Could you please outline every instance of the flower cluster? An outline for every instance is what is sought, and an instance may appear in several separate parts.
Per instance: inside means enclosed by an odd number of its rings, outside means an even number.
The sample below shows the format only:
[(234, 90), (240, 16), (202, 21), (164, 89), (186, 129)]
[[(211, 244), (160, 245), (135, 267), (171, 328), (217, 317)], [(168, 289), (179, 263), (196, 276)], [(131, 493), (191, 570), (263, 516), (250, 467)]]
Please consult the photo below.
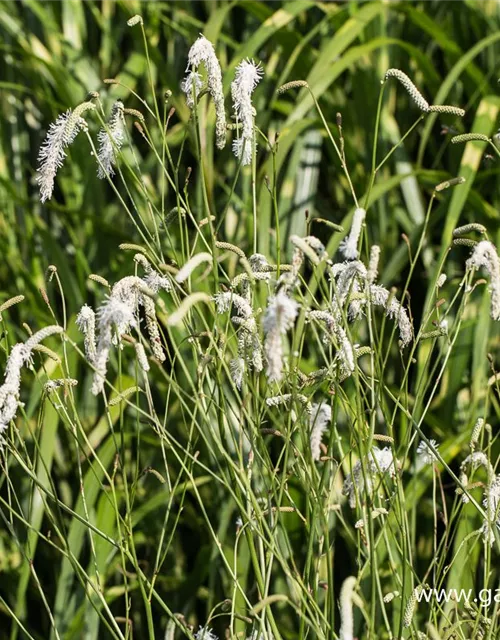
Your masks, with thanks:
[[(163, 363), (165, 358), (156, 317), (154, 297), (161, 289), (170, 291), (172, 283), (154, 270), (145, 256), (138, 254), (134, 258), (143, 265), (146, 277), (127, 276), (118, 281), (112, 288), (110, 294), (98, 309), (96, 314), (88, 305), (84, 305), (77, 316), (77, 324), (85, 336), (86, 357), (95, 369), (92, 391), (97, 396), (103, 389), (111, 347), (120, 343), (121, 337), (131, 329), (139, 329), (139, 308), (143, 307), (150, 346), (156, 359)], [(141, 344), (135, 348), (140, 366), (145, 371), (150, 369)], [(97, 339), (95, 330), (96, 318), (98, 330)]]
[(230, 370), (233, 381), (237, 388), (241, 389), (243, 381), (243, 377), (246, 367), (253, 370), (258, 373), (263, 369), (262, 349), (258, 333), (257, 324), (253, 314), (253, 309), (247, 300), (243, 297), (233, 292), (225, 292), (215, 295), (214, 299), (218, 313), (224, 313), (228, 311), (232, 305), (237, 313), (231, 318), (234, 325), (238, 327), (239, 331), (238, 338), (238, 356), (230, 361)]
[(374, 447), (367, 457), (365, 470), (363, 470), (363, 465), (361, 460), (357, 461), (349, 474), (345, 478), (342, 490), (343, 495), (347, 496), (351, 508), (355, 508), (357, 500), (362, 501), (364, 495), (373, 493), (375, 480), (387, 473), (394, 478), (397, 465), (391, 449), (387, 447), (381, 449)]

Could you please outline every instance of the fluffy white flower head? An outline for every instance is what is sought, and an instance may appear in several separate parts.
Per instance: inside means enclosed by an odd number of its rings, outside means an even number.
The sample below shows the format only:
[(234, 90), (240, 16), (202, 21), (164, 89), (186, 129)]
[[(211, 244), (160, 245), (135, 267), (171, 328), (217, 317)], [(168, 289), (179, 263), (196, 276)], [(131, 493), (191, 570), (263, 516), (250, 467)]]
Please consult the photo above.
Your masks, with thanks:
[(24, 343), (18, 343), (12, 347), (6, 366), (4, 384), (0, 386), (0, 441), (2, 433), (8, 428), (10, 421), (15, 419), (17, 411), (21, 382), (21, 373), (22, 367), (29, 363), (32, 349), (45, 339), (50, 336), (58, 333), (62, 333), (63, 329), (55, 324), (44, 328), (34, 334)]
[(203, 63), (207, 72), (207, 88), (214, 102), (216, 113), (216, 143), (218, 148), (221, 149), (225, 146), (226, 136), (226, 122), (224, 106), (224, 100), (221, 69), (213, 45), (208, 39), (201, 35), (192, 46), (188, 55), (188, 63), (187, 68), (188, 74), (181, 86), (187, 97), (187, 104), (192, 108), (194, 107), (193, 94), (193, 86), (196, 96), (202, 87), (200, 75), (192, 75), (197, 72), (199, 66)]
[(278, 381), (282, 379), (283, 361), (283, 353), (282, 336), (292, 327), (298, 312), (299, 305), (296, 301), (292, 299), (281, 289), (276, 296), (270, 296), (263, 320), (263, 327), (265, 335), (264, 349), (267, 361), (267, 373), (269, 381)]
[(200, 627), (199, 629), (194, 636), (195, 640), (218, 640), (218, 638), (209, 627)]
[(201, 91), (203, 86), (203, 82), (201, 76), (198, 72), (194, 71), (189, 71), (184, 79), (181, 84), (181, 90), (185, 93), (186, 97), (186, 102), (189, 108), (193, 108), (198, 97)]
[(98, 136), (99, 147), (98, 154), (99, 165), (98, 166), (98, 177), (101, 179), (113, 176), (115, 172), (113, 167), (116, 165), (117, 152), (121, 149), (124, 141), (124, 131), (123, 116), (124, 106), (121, 101), (117, 101), (113, 106), (109, 120), (107, 124), (107, 128), (103, 128), (99, 131)]
[(66, 155), (65, 149), (74, 141), (78, 133), (86, 128), (86, 121), (80, 116), (90, 109), (95, 109), (95, 105), (91, 102), (84, 102), (76, 107), (73, 111), (69, 110), (58, 116), (55, 122), (51, 124), (39, 151), (38, 158), (38, 169), (36, 177), (36, 181), (40, 189), (40, 198), (42, 203), (51, 198), (53, 193), (55, 176), (58, 170), (62, 165)]
[(466, 264), (468, 268), (484, 268), (490, 276), (490, 284), (491, 300), (490, 315), (495, 320), (500, 320), (500, 260), (495, 247), (491, 242), (485, 240), (478, 243), (474, 248), (471, 257), (468, 259)]
[[(425, 465), (434, 464), (438, 460), (434, 452), (425, 441), (421, 441), (417, 448), (417, 455), (421, 463)], [(433, 448), (437, 450), (439, 445), (437, 443), (433, 438), (429, 441)]]
[(354, 213), (350, 233), (341, 243), (339, 248), (344, 257), (349, 260), (356, 260), (358, 257), (358, 243), (361, 232), (362, 226), (366, 213), (365, 209), (361, 208), (357, 208)]
[(260, 65), (256, 65), (253, 60), (244, 60), (237, 66), (235, 78), (231, 85), (231, 89), (233, 105), (237, 120), (242, 125), (241, 134), (233, 143), (233, 151), (237, 158), (241, 159), (242, 166), (250, 164), (253, 151), (255, 147), (253, 117), (254, 119), (254, 110), (251, 99), (252, 93), (263, 76), (263, 71)]
[(331, 418), (331, 408), (329, 404), (323, 403), (315, 404), (312, 405), (312, 409), (310, 417), (310, 425), (311, 429), (310, 442), (311, 452), (313, 460), (319, 460), (321, 451), (320, 445), (323, 434), (330, 424)]
[(276, 330), (283, 335), (292, 327), (298, 312), (299, 304), (291, 298), (281, 289), (276, 296), (270, 296), (263, 321), (263, 330), (267, 334)]

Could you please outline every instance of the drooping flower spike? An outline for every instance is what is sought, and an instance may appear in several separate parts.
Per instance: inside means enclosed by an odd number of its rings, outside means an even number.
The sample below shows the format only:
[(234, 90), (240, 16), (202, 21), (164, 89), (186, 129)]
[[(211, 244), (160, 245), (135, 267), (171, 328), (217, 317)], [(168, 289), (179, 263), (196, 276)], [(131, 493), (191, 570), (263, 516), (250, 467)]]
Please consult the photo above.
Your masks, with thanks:
[(44, 328), (34, 334), (24, 343), (18, 343), (12, 347), (7, 363), (5, 373), (5, 381), (0, 387), (0, 439), (3, 432), (7, 429), (10, 422), (15, 419), (17, 411), (21, 382), (21, 371), (23, 366), (27, 365), (30, 361), (32, 351), (44, 340), (52, 335), (64, 332), (61, 326), (53, 325)]
[(491, 297), (490, 314), (493, 320), (500, 320), (500, 260), (495, 247), (491, 242), (485, 240), (476, 244), (471, 256), (467, 261), (467, 267), (475, 269), (484, 268), (490, 277), (490, 287)]
[(197, 72), (200, 65), (204, 64), (207, 74), (207, 88), (214, 102), (216, 114), (216, 144), (219, 149), (224, 148), (226, 141), (226, 119), (225, 115), (221, 68), (212, 43), (201, 34), (190, 49), (188, 56), (187, 75), (181, 86), (182, 90), (186, 93), (188, 106), (194, 108), (193, 90), (196, 98), (202, 87), (201, 79)]

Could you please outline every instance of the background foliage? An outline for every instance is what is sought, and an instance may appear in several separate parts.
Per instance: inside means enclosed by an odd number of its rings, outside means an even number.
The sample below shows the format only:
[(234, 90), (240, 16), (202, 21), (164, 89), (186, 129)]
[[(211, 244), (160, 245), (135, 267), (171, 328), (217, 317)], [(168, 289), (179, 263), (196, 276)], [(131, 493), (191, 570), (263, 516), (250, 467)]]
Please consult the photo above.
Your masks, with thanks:
[[(381, 282), (402, 288), (409, 273), (409, 252), (402, 233), (412, 242), (419, 238), (431, 191), (437, 183), (460, 174), (468, 179), (463, 188), (444, 192), (433, 209), (423, 251), (410, 287), (412, 313), (418, 326), (422, 306), (431, 294), (437, 266), (449, 249), (452, 231), (459, 221), (483, 223), (498, 245), (499, 161), (476, 142), (465, 147), (450, 145), (451, 134), (472, 131), (491, 135), (497, 130), (500, 105), (497, 62), (500, 49), (500, 10), (496, 2), (374, 2), (335, 4), (295, 0), (288, 2), (82, 2), (75, 0), (49, 3), (27, 0), (0, 3), (1, 66), (0, 71), (0, 262), (1, 301), (22, 293), (26, 299), (2, 318), (4, 345), (26, 338), (24, 323), (35, 329), (63, 316), (63, 303), (54, 281), (46, 281), (47, 266), (57, 266), (73, 339), (78, 339), (73, 319), (81, 305), (102, 300), (102, 291), (87, 276), (94, 272), (114, 282), (131, 271), (131, 254), (118, 249), (119, 243), (142, 241), (108, 184), (97, 180), (95, 162), (82, 135), (70, 149), (68, 160), (58, 176), (54, 199), (41, 206), (34, 181), (36, 156), (47, 127), (59, 113), (83, 101), (89, 91), (99, 91), (107, 109), (119, 97), (127, 106), (145, 110), (137, 95), (151, 99), (151, 83), (162, 110), (165, 90), (173, 91), (165, 110), (175, 107), (166, 136), (174, 157), (184, 144), (180, 177), (193, 167), (188, 189), (193, 212), (204, 211), (201, 175), (180, 82), (185, 70), (188, 49), (200, 32), (217, 45), (227, 95), (235, 66), (246, 56), (263, 61), (265, 76), (255, 93), (258, 127), (271, 138), (280, 133), (276, 162), (282, 250), (287, 251), (289, 234), (306, 235), (305, 211), (348, 227), (353, 209), (347, 182), (306, 90), (277, 95), (275, 90), (286, 81), (307, 79), (333, 130), (341, 112), (347, 162), (356, 192), (366, 194), (372, 164), (373, 134), (381, 78), (390, 66), (406, 71), (430, 102), (464, 106), (465, 118), (432, 114), (421, 121), (378, 174), (367, 222), (370, 240), (382, 247)], [(230, 595), (230, 583), (219, 562), (215, 536), (230, 559), (235, 537), (235, 508), (209, 472), (174, 464), (171, 482), (163, 483), (152, 473), (142, 473), (136, 487), (135, 538), (145, 572), (154, 564), (167, 504), (176, 515), (170, 549), (155, 585), (172, 611), (183, 613), (192, 624), (203, 623), (214, 605)], [(50, 538), (50, 526), (33, 480), (14, 462), (1, 482), (0, 573), (0, 638), (49, 638), (51, 625), (41, 595), (49, 602), (62, 638), (108, 638), (87, 600), (75, 567), (37, 533)], [(442, 455), (457, 473), (457, 458), (477, 417), (486, 413), (495, 433), (498, 425), (499, 400), (486, 384), (498, 358), (498, 332), (489, 321), (487, 297), (477, 294), (466, 312), (461, 333), (440, 388), (425, 419), (427, 428), (442, 444)], [(37, 460), (36, 482), (51, 489), (70, 510), (82, 514), (76, 451), (51, 404), (37, 412), (42, 387), (34, 385), (25, 400), (27, 446)], [(228, 196), (237, 165), (229, 147), (218, 153), (213, 146), (213, 113), (208, 112), (201, 146), (209, 202), (223, 238), (251, 252), (251, 174), (244, 170), (228, 206)], [(77, 394), (80, 415), (89, 438), (107, 468), (112, 469), (115, 450), (101, 405), (88, 394), (90, 375), (74, 351), (68, 356), (80, 384)], [(380, 156), (399, 140), (420, 115), (400, 86), (388, 84), (381, 115)], [(272, 174), (272, 154), (260, 143), (256, 178), (259, 208), (258, 249), (267, 256), (277, 254), (272, 205), (265, 179)], [(137, 130), (130, 127), (145, 183), (163, 215), (176, 205), (175, 191), (167, 187), (164, 200), (157, 160)], [(84, 465), (87, 501), (100, 530), (116, 536), (106, 502), (96, 488), (103, 478), (87, 460)], [(330, 597), (334, 603), (342, 579), (356, 571), (356, 547), (353, 540), (338, 536)], [(164, 453), (153, 433), (144, 435), (138, 450), (129, 430), (128, 454), (141, 470), (161, 467)], [(74, 557), (92, 576), (94, 571), (84, 527), (61, 515)], [(119, 557), (111, 555), (106, 578), (107, 598), (115, 616), (123, 616), (123, 587)], [(480, 554), (471, 551), (449, 579), (452, 586), (472, 585), (483, 566)], [(297, 519), (283, 517), (297, 557), (307, 552), (307, 534)], [(430, 516), (412, 542), (426, 567), (431, 553), (432, 520)], [(447, 270), (449, 286), (460, 281), (468, 248), (452, 247)], [(476, 513), (469, 511), (458, 528), (453, 550), (478, 526)], [(143, 16), (149, 47), (151, 79), (140, 29), (129, 29), (125, 21), (137, 12)], [(187, 438), (179, 407), (172, 407), (167, 426), (175, 438)], [(409, 516), (433, 479), (424, 474), (412, 486)], [(13, 485), (28, 521), (14, 525), (9, 507)], [(280, 618), (283, 637), (300, 637), (296, 619), (284, 610)], [(135, 637), (144, 637), (145, 622), (140, 607), (132, 607)], [(318, 225), (313, 230), (334, 253), (340, 240)], [(155, 629), (161, 638), (167, 624), (164, 610), (155, 608)], [(255, 580), (248, 562), (243, 581), (255, 597)], [(430, 365), (424, 348), (417, 354), (420, 377)], [(168, 395), (168, 380), (157, 373), (157, 396)], [(166, 235), (165, 256), (173, 260), (177, 242)], [(110, 553), (105, 541), (95, 552), (102, 562)], [(138, 590), (137, 576), (130, 575), (129, 591)], [(389, 381), (398, 387), (397, 364)], [(124, 417), (117, 408), (110, 412), (116, 422)], [(112, 77), (127, 87), (102, 83)], [(49, 307), (38, 289), (48, 289)], [(296, 486), (296, 500), (300, 505), (302, 486)], [(140, 186), (132, 182), (133, 195), (140, 195)], [(216, 523), (216, 537), (209, 529), (208, 522)], [(27, 632), (12, 621), (20, 619)]]

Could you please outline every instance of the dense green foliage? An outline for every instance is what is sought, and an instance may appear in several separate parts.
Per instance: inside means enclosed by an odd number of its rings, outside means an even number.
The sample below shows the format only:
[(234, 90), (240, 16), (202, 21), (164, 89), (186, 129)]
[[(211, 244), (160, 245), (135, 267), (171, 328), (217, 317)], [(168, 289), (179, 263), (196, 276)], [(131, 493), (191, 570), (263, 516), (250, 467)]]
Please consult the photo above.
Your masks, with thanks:
[[(500, 604), (421, 603), (407, 629), (403, 622), (408, 600), (417, 584), (478, 591), (500, 586), (498, 531), (492, 547), (480, 536), (482, 496), (492, 478), (478, 468), (466, 481), (472, 501), (462, 505), (459, 474), (478, 417), (489, 423), (478, 443), (494, 467), (498, 456), (500, 325), (491, 319), (488, 287), (464, 267), (472, 248), (453, 244), (453, 229), (468, 223), (483, 224), (492, 243), (499, 244), (499, 160), (494, 140), (500, 109), (497, 63), (500, 46), (500, 10), (495, 2), (234, 2), (38, 1), (0, 3), (0, 29), (3, 64), (0, 70), (0, 303), (22, 294), (25, 300), (1, 313), (0, 370), (14, 345), (42, 327), (57, 323), (65, 328), (65, 340), (53, 336), (45, 343), (58, 354), (34, 353), (33, 370), (24, 369), (20, 408), (0, 453), (0, 639), (181, 638), (207, 624), (221, 637), (338, 638), (340, 622), (338, 600), (344, 578), (355, 575), (354, 638), (498, 638)], [(252, 371), (240, 392), (231, 381), (229, 363), (237, 352), (237, 327), (208, 300), (249, 267), (233, 252), (215, 247), (215, 239), (237, 245), (248, 257), (257, 251), (280, 266), (293, 260), (292, 236), (318, 236), (336, 264), (343, 235), (317, 217), (349, 229), (356, 205), (352, 192), (367, 210), (360, 257), (367, 264), (371, 245), (381, 246), (378, 278), (410, 311), (416, 338), (405, 351), (398, 348), (395, 324), (377, 310), (352, 327), (352, 343), (372, 347), (356, 375), (345, 381), (337, 374), (310, 383), (306, 376), (333, 361), (338, 345), (322, 344), (320, 327), (306, 321), (306, 308), (325, 308), (333, 296), (325, 259), (318, 266), (305, 259), (297, 298), (302, 310), (289, 339), (290, 364), (280, 385)], [(147, 377), (138, 368), (130, 344), (112, 352), (105, 395), (91, 395), (92, 374), (74, 318), (84, 303), (98, 309), (110, 290), (88, 276), (96, 273), (110, 283), (143, 270), (123, 243), (138, 245), (156, 269), (171, 277), (194, 254), (208, 250), (214, 260), (198, 267), (189, 281), (155, 297), (166, 362), (153, 360)], [(214, 44), (222, 68), (228, 123), (235, 67), (246, 57), (263, 63), (264, 76), (254, 93), (258, 147), (253, 167), (241, 167), (231, 150), (232, 128), (224, 151), (215, 147), (215, 115), (209, 96), (202, 96), (194, 118), (180, 89), (190, 47), (201, 32)], [(90, 131), (77, 137), (57, 175), (53, 199), (41, 204), (35, 180), (38, 151), (51, 121), (98, 90), (97, 110), (85, 115)], [(144, 113), (143, 123), (127, 114), (127, 139), (113, 180), (99, 180), (91, 146), (115, 100)], [(351, 509), (340, 489), (354, 462), (387, 443), (400, 463), (396, 475)], [(320, 462), (311, 460), (303, 395), (310, 402), (329, 402), (333, 416)], [(381, 83), (389, 67), (405, 71), (431, 104), (459, 105), (466, 116), (420, 112), (396, 79)], [(422, 437), (440, 442), (438, 463), (418, 470), (415, 448)], [(252, 284), (252, 306), (259, 324), (274, 285)], [(182, 300), (195, 291), (207, 294), (179, 323), (168, 324)], [(78, 386), (48, 395), (43, 388), (48, 378), (77, 378)], [(474, 131), (493, 141), (451, 144), (452, 135)], [(291, 406), (268, 407), (266, 398), (286, 393), (292, 395)], [(459, 175), (465, 183), (437, 192), (435, 186)], [(278, 87), (298, 79), (309, 84), (278, 94)], [(446, 317), (450, 334), (428, 337)], [(145, 25), (126, 26), (133, 14), (141, 14)], [(447, 281), (439, 290), (435, 282), (444, 270)], [(182, 205), (185, 216), (167, 216)], [(344, 148), (345, 168), (337, 152)], [(382, 595), (396, 592), (390, 603)]]

